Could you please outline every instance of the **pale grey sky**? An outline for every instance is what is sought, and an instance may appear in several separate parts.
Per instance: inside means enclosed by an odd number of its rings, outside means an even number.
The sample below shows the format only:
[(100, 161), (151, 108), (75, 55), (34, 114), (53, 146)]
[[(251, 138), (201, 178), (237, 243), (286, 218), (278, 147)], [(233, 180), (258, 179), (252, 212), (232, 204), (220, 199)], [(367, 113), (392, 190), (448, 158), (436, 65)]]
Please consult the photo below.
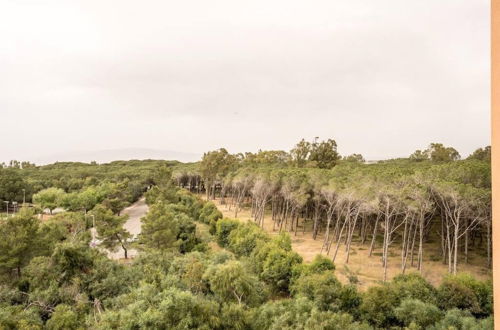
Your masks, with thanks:
[(489, 0), (330, 0), (318, 1), (271, 0), (97, 1), (2, 0), (0, 7), (0, 162), (11, 159), (44, 161), (105, 150), (129, 150), (155, 149), (199, 154), (223, 146), (232, 152), (278, 149), (288, 150), (301, 138), (335, 138), (342, 154), (362, 153), (368, 160), (406, 156), (418, 148), (424, 148), (431, 142), (441, 142), (456, 147), (464, 157), (476, 148), (490, 144), (489, 67)]

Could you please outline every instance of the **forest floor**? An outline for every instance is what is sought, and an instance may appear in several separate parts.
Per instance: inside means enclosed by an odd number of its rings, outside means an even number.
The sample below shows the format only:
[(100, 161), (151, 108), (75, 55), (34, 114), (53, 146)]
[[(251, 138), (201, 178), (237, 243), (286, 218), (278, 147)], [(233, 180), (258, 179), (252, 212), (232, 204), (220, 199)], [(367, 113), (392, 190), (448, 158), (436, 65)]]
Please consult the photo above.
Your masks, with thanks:
[[(351, 249), (348, 265), (345, 261), (347, 255), (345, 245), (340, 245), (335, 263), (337, 277), (344, 283), (348, 283), (350, 278), (356, 277), (358, 281), (357, 285), (359, 289), (363, 290), (372, 285), (383, 280), (383, 270), (381, 258), (382, 252), (382, 245), (380, 241), (376, 243), (372, 256), (368, 257), (369, 239), (363, 246), (359, 241), (355, 242), (354, 238)], [(448, 267), (440, 261), (440, 248), (438, 244), (431, 242), (425, 245), (422, 275), (434, 285), (439, 285), (444, 276), (448, 275)], [(306, 262), (311, 262), (316, 255), (320, 254), (324, 238), (322, 232), (314, 241), (310, 228), (304, 234), (300, 228), (297, 234), (291, 233), (292, 247)], [(459, 263), (459, 272), (467, 272), (478, 278), (483, 280), (491, 278), (491, 272), (486, 266), (486, 258), (473, 253), (469, 253), (469, 264)], [(388, 278), (390, 279), (401, 273), (401, 258), (399, 245), (396, 241), (389, 250), (388, 269)], [(220, 199), (213, 201), (226, 218), (235, 218), (234, 209), (229, 210), (229, 206), (221, 204)], [(266, 214), (264, 218), (264, 229), (272, 235), (276, 235), (280, 232), (273, 230), (273, 221), (270, 214)], [(237, 219), (244, 221), (253, 221), (249, 207), (239, 210)], [(408, 266), (406, 272), (417, 272), (417, 268)], [(333, 256), (335, 249), (335, 243), (331, 248), (329, 257)]]

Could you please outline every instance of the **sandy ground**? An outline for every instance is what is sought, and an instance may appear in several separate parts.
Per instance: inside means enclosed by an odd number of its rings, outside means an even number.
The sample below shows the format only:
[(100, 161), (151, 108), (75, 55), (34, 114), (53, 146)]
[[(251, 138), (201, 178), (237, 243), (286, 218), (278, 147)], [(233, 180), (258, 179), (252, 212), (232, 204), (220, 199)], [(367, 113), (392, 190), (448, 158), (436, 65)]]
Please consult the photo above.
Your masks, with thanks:
[[(135, 238), (141, 231), (141, 223), (140, 219), (148, 212), (149, 208), (145, 201), (145, 198), (141, 198), (140, 200), (128, 207), (124, 209), (121, 213), (121, 215), (128, 215), (129, 217), (125, 224), (124, 223), (124, 228), (128, 230), (133, 236)], [(113, 259), (120, 259), (124, 258), (124, 252), (123, 248), (119, 247), (116, 252), (108, 252), (108, 256)], [(137, 250), (133, 249), (128, 249), (128, 256), (132, 258), (137, 255)]]
[[(372, 257), (368, 257), (369, 241), (363, 245), (353, 242), (351, 246), (351, 250), (348, 265), (345, 261), (347, 255), (345, 245), (340, 245), (335, 262), (336, 266), (336, 273), (339, 279), (345, 283), (349, 282), (348, 277), (354, 275), (359, 279), (358, 287), (363, 290), (373, 284), (383, 280), (383, 271), (381, 257), (381, 243), (376, 245)], [(312, 237), (311, 231), (308, 226), (306, 233), (301, 232), (300, 226), (297, 235), (290, 233), (292, 241), (292, 247), (297, 253), (301, 255), (305, 262), (310, 262), (318, 254), (320, 254), (323, 243), (323, 236), (320, 235), (315, 241)], [(431, 256), (435, 260), (439, 253), (439, 246), (430, 245), (425, 248), (422, 275), (434, 285), (439, 285), (443, 277), (448, 274), (447, 266), (440, 261), (432, 261)], [(459, 264), (459, 271), (464, 272), (468, 272), (481, 279), (487, 279), (491, 278), (491, 272), (485, 267), (486, 261), (484, 257), (480, 257), (473, 255), (469, 255), (470, 262), (466, 266), (463, 262)], [(399, 251), (399, 244), (394, 243), (390, 252), (390, 256), (388, 260), (388, 277), (389, 279), (401, 273), (401, 259)], [(221, 205), (220, 200), (215, 200), (214, 202), (225, 217), (234, 218), (234, 209), (229, 210), (228, 205)], [(279, 233), (273, 230), (273, 222), (270, 215), (266, 215), (264, 219), (264, 229), (272, 235), (276, 235)], [(244, 221), (253, 221), (248, 207), (238, 212), (238, 219)], [(331, 249), (329, 257), (333, 257), (335, 249), (335, 243)], [(416, 268), (407, 269), (407, 273), (412, 272), (417, 272)]]

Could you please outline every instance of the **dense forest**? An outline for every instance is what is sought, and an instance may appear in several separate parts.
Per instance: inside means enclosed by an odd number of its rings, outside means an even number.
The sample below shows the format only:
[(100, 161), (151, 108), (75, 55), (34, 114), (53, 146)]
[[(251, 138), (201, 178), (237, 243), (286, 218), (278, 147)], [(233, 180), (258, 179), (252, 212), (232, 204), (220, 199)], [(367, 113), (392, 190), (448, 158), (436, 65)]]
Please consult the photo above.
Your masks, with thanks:
[[(107, 164), (63, 163), (42, 166), (14, 161), (0, 169), (0, 198), (5, 206), (0, 223), (0, 329), (12, 329), (405, 329), (492, 329), (492, 281), (482, 281), (460, 271), (472, 253), (483, 257), (486, 269), (491, 261), (491, 206), (489, 148), (479, 149), (463, 161), (453, 148), (435, 144), (406, 158), (367, 164), (359, 153), (341, 158), (334, 140), (316, 141), (300, 141), (292, 151), (260, 151), (256, 153), (232, 154), (223, 149), (206, 153), (200, 162), (189, 164), (167, 161), (118, 161)], [(386, 271), (389, 251), (397, 250), (401, 257), (401, 274), (362, 291), (358, 289), (356, 275), (343, 284), (336, 276), (336, 250), (345, 249), (347, 259), (352, 244), (367, 244), (367, 255), (381, 250), (381, 272)], [(419, 273), (430, 241), (439, 242), (442, 261), (450, 271), (437, 287), (432, 285)], [(308, 232), (323, 243), (323, 253), (307, 264), (292, 248), (291, 239), (298, 231)], [(142, 219), (142, 232), (136, 240), (123, 226), (127, 218), (121, 211), (144, 196), (150, 209)], [(230, 207), (236, 219), (243, 208), (250, 208), (254, 222), (245, 222), (224, 217), (211, 200), (215, 198)], [(123, 249), (125, 258), (118, 260), (109, 258), (107, 251)], [(263, 229), (265, 219), (269, 219), (276, 234), (272, 235)], [(127, 249), (139, 249), (138, 257), (127, 259)], [(100, 244), (92, 245), (94, 232)]]
[(421, 272), (426, 243), (432, 240), (439, 240), (441, 260), (448, 265), (449, 272), (456, 274), (460, 263), (468, 264), (471, 251), (486, 257), (484, 267), (491, 267), (491, 186), (490, 147), (478, 149), (465, 160), (459, 160), (460, 156), (455, 149), (438, 144), (431, 144), (428, 150), (418, 150), (407, 159), (390, 160), (366, 165), (361, 155), (357, 154), (341, 158), (336, 151), (336, 144), (334, 140), (306, 142), (302, 139), (290, 153), (279, 151), (260, 151), (255, 154), (231, 155), (224, 149), (206, 153), (197, 168), (182, 169), (174, 173), (179, 186), (195, 191), (201, 187), (206, 193), (207, 199), (219, 198), (233, 208), (235, 218), (243, 205), (249, 205), (255, 222), (263, 228), (264, 214), (270, 212), (273, 223), (273, 230), (293, 232), (310, 230), (314, 239), (322, 232), (323, 250), (333, 254), (333, 262), (341, 245), (347, 251), (345, 263), (349, 261), (349, 253), (352, 242), (369, 243), (368, 255), (372, 255), (375, 248), (382, 250), (382, 264), (385, 278), (390, 247), (397, 244), (400, 250), (402, 273), (413, 266)]

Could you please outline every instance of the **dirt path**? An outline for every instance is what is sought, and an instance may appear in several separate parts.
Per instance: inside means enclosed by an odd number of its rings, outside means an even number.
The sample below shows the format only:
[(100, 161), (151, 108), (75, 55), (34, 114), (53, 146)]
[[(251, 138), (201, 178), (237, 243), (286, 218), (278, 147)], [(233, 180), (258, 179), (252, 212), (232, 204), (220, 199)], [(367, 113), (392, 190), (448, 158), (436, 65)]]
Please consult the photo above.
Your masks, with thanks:
[[(383, 270), (381, 262), (381, 243), (376, 245), (372, 257), (368, 257), (369, 243), (362, 244), (353, 242), (352, 245), (348, 264), (345, 263), (347, 253), (344, 245), (340, 245), (335, 262), (336, 266), (336, 274), (341, 281), (345, 283), (349, 282), (349, 277), (355, 276), (359, 280), (358, 287), (363, 290), (375, 283), (383, 280)], [(315, 241), (309, 229), (304, 234), (300, 229), (296, 236), (291, 232), (292, 245), (293, 250), (302, 256), (305, 262), (309, 262), (313, 260), (315, 256), (321, 252), (323, 240), (323, 236), (319, 235)], [(447, 274), (447, 266), (442, 264), (439, 257), (439, 246), (428, 246), (425, 251), (422, 275), (434, 285), (439, 285), (443, 277)], [(491, 278), (490, 271), (484, 266), (485, 262), (484, 258), (474, 256), (468, 265), (461, 264), (459, 271), (469, 272), (479, 279), (486, 279)], [(389, 254), (388, 265), (388, 278), (391, 278), (401, 273), (401, 258), (399, 252), (399, 246), (394, 242)], [(222, 205), (219, 200), (214, 200), (215, 204), (225, 217), (234, 218), (234, 210), (229, 210), (228, 205)], [(272, 235), (277, 235), (278, 231), (273, 231), (273, 222), (270, 215), (264, 216), (264, 229)], [(244, 221), (253, 221), (250, 211), (247, 207), (238, 212), (238, 219)], [(335, 243), (331, 249), (329, 257), (333, 257), (335, 249)], [(416, 268), (410, 268), (407, 272), (416, 272)]]
[(127, 229), (135, 238), (141, 231), (141, 223), (140, 219), (148, 212), (149, 208), (145, 201), (145, 198), (141, 198), (140, 200), (128, 207), (123, 210), (121, 214), (130, 216), (129, 218), (125, 224), (124, 223), (124, 228)]
[[(128, 207), (124, 209), (121, 213), (123, 215), (128, 215), (129, 217), (124, 226), (125, 230), (126, 228), (132, 235), (135, 239), (141, 231), (141, 223), (140, 219), (148, 212), (149, 208), (145, 201), (145, 198), (141, 198), (140, 200)], [(124, 258), (124, 251), (120, 246), (116, 252), (109, 252), (108, 255), (111, 258), (116, 260)], [(128, 256), (132, 258), (137, 255), (137, 250), (133, 249), (128, 249)]]

